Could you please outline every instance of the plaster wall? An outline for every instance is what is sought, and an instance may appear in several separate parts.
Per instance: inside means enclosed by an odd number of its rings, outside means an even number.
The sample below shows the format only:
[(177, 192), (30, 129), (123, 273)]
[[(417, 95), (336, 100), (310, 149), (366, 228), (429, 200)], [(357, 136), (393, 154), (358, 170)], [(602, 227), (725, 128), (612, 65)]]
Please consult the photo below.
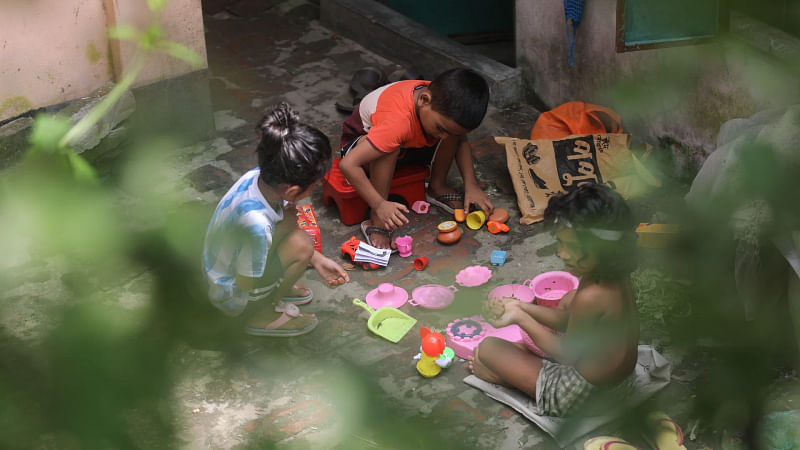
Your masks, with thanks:
[(113, 79), (113, 73), (109, 62), (108, 41), (105, 31), (106, 17), (101, 0), (76, 0), (72, 1), (56, 0), (5, 0), (0, 7), (0, 120), (17, 115), (33, 108), (59, 103), (85, 95)]
[(575, 65), (569, 67), (563, 5), (561, 0), (516, 1), (517, 61), (528, 93), (534, 93), (551, 108), (568, 101), (578, 100), (607, 106), (619, 112), (623, 118), (623, 126), (637, 137), (652, 143), (664, 138), (689, 150), (693, 158), (702, 159), (715, 148), (715, 138), (721, 124), (731, 118), (744, 117), (766, 108), (783, 106), (800, 101), (800, 84), (796, 73), (787, 70), (781, 61), (755, 48), (731, 34), (713, 43), (616, 53), (616, 0), (594, 0), (586, 3), (574, 48)]
[[(133, 24), (141, 27), (149, 23), (150, 14), (145, 1), (97, 0), (3, 0), (0, 6), (0, 121), (33, 109), (61, 103), (85, 96), (120, 77), (132, 55), (132, 44), (108, 41), (106, 27), (115, 24)], [(206, 56), (200, 0), (171, 0), (161, 18), (166, 37), (188, 46), (203, 56), (204, 61)], [(137, 83), (140, 85), (190, 72), (194, 69), (187, 64), (159, 54), (151, 60)]]
[[(198, 53), (203, 59), (203, 67), (207, 68), (207, 58), (201, 4), (201, 0), (169, 0), (166, 7), (161, 15), (161, 25), (166, 39), (183, 44)], [(150, 56), (136, 83), (139, 86), (186, 74), (194, 70), (190, 65), (183, 61), (162, 53), (157, 53)], [(143, 0), (139, 1), (121, 0), (104, 0), (108, 9), (113, 9), (115, 20), (121, 24), (131, 24), (141, 29), (147, 27), (151, 21), (151, 15)], [(123, 73), (131, 61), (136, 50), (135, 44), (128, 42), (119, 42), (119, 51), (115, 53), (115, 69), (116, 73)]]

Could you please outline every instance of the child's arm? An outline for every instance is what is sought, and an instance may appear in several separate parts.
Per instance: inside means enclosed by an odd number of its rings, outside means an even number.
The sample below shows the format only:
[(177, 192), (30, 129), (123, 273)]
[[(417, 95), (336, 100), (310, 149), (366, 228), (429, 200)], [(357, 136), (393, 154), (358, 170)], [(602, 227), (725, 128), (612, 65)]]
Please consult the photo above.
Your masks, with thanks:
[(570, 314), (568, 310), (550, 308), (538, 305), (520, 302), (520, 308), (527, 313), (534, 319), (544, 325), (559, 331), (564, 331), (566, 330)]
[(501, 317), (505, 311), (506, 306), (518, 308), (526, 314), (530, 316), (535, 320), (551, 328), (561, 331), (565, 331), (569, 317), (569, 312), (565, 310), (554, 309), (532, 304), (525, 303), (513, 298), (502, 298), (498, 299), (490, 299), (485, 305), (485, 315), (491, 319)]
[(476, 204), (480, 209), (489, 214), (493, 211), (494, 207), (488, 196), (480, 187), (475, 176), (471, 147), (465, 136), (451, 136), (446, 139), (458, 139), (457, 143), (458, 147), (456, 151), (455, 159), (464, 184), (464, 210), (468, 211), (471, 204)]
[[(339, 168), (349, 182), (370, 207), (373, 211), (373, 216), (377, 218), (375, 226), (387, 229), (396, 229), (408, 223), (408, 219), (405, 215), (410, 211), (404, 204), (389, 201), (380, 194), (372, 184), (365, 171), (364, 167), (386, 154), (374, 147), (366, 138), (362, 138), (345, 156), (340, 163)], [(386, 174), (391, 179), (394, 174)]]
[(559, 363), (568, 364), (564, 360), (561, 342), (561, 338), (540, 323), (521, 307), (524, 303), (517, 301), (512, 301), (504, 303), (504, 311), (499, 318), (488, 321), (495, 327), (503, 327), (512, 324), (518, 324), (522, 330), (528, 334), (538, 347)]

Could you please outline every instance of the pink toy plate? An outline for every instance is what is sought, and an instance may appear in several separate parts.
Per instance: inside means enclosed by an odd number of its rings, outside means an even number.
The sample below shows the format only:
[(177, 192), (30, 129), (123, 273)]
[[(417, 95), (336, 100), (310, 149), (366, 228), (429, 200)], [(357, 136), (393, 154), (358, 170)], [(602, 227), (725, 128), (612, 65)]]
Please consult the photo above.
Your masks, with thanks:
[(455, 293), (458, 289), (452, 285), (447, 287), (440, 285), (430, 284), (417, 287), (412, 292), (412, 297), (409, 301), (409, 304), (431, 309), (441, 309), (447, 307), (453, 302)]
[(405, 290), (390, 283), (382, 283), (375, 289), (369, 292), (366, 296), (366, 303), (375, 310), (385, 306), (389, 306), (397, 308), (405, 304), (408, 299), (408, 294)]
[(463, 287), (474, 287), (479, 286), (487, 282), (492, 276), (492, 271), (483, 266), (477, 265), (464, 268), (456, 275), (456, 282)]
[(449, 323), (446, 328), (446, 338), (447, 346), (451, 347), (457, 356), (464, 359), (472, 356), (474, 350), (486, 337), (491, 336), (496, 337), (511, 342), (518, 343), (522, 343), (522, 329), (516, 324), (500, 328), (495, 328), (490, 324), (484, 320), (483, 316), (473, 316), (466, 318), (458, 319)]
[(521, 284), (512, 284), (510, 285), (504, 285), (497, 287), (490, 292), (488, 296), (489, 299), (514, 298), (526, 303), (532, 303), (535, 297), (533, 291), (528, 286)]

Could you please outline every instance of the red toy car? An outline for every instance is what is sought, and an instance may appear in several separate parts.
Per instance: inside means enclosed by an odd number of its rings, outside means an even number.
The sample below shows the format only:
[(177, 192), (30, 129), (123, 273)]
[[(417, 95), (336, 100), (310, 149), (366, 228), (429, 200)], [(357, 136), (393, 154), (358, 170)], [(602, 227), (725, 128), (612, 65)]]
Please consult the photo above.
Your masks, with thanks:
[(359, 245), (362, 242), (354, 236), (351, 236), (348, 240), (343, 243), (341, 247), (341, 252), (343, 257), (349, 257), (351, 261), (355, 264), (360, 264), (364, 270), (373, 270), (381, 267), (373, 263), (359, 262), (354, 261), (355, 255)]

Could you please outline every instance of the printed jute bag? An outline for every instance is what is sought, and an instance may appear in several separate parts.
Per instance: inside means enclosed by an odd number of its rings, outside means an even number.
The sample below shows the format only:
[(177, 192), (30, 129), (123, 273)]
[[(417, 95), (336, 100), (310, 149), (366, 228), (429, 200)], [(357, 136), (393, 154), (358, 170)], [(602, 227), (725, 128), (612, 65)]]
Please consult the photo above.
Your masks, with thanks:
[(604, 183), (617, 191), (625, 198), (631, 198), (644, 194), (653, 187), (660, 186), (660, 181), (651, 175), (629, 148), (630, 134), (594, 134), (569, 136), (565, 138), (530, 140), (505, 137), (495, 137), (495, 141), (505, 146), (507, 163), (522, 215), (520, 223), (526, 225), (541, 221), (550, 198), (560, 192), (568, 192), (585, 183)]

